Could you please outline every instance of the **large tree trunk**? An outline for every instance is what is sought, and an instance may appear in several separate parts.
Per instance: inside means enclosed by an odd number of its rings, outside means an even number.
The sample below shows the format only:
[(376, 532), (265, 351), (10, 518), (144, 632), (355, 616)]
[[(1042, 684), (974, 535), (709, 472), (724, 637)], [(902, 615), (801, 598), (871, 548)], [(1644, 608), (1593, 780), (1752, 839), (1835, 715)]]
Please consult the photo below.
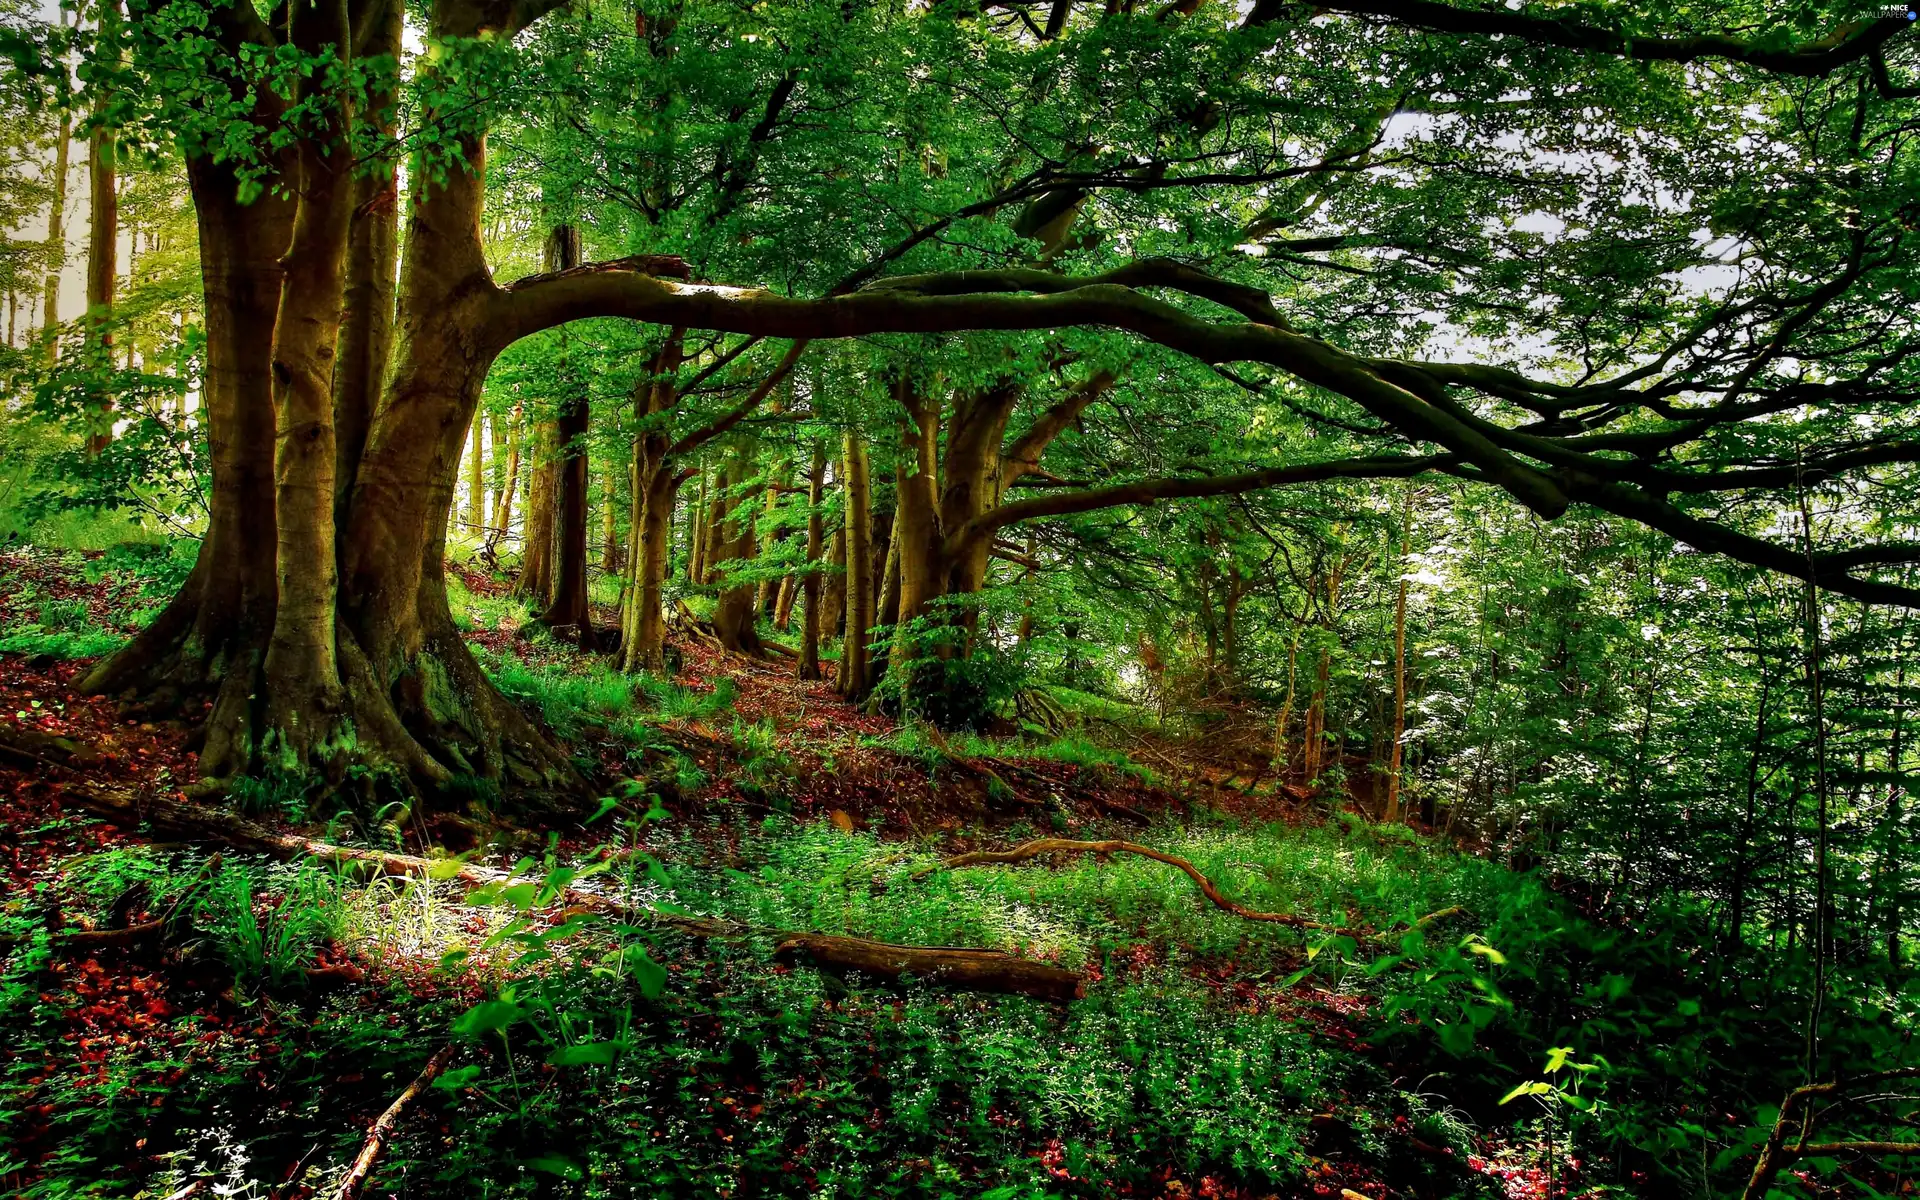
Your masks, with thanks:
[(527, 791), (573, 790), (579, 783), (570, 762), (487, 680), (453, 626), (444, 587), (444, 539), (463, 444), (496, 349), (479, 336), (493, 289), (478, 235), (483, 196), (484, 141), (473, 136), (462, 147), (467, 165), (414, 199), (400, 284), (398, 355), (388, 393), (374, 422), (351, 498), (340, 582), (341, 666), (365, 757), (400, 768), (421, 789), (461, 776), (476, 776)]
[[(354, 245), (354, 217), (379, 213), (347, 175), (348, 156), (307, 142), (282, 153), (279, 186), (242, 205), (233, 171), (198, 158), (187, 165), (199, 224), (207, 329), (205, 406), (214, 472), (209, 524), (195, 568), (177, 598), (128, 648), (89, 674), (84, 686), (158, 707), (211, 696), (200, 769), (211, 786), (255, 770), (325, 771), (336, 783), (352, 764), (387, 771), (400, 786), (423, 792), (467, 774), (527, 789), (576, 789), (578, 780), (567, 760), (492, 687), (453, 628), (442, 577), (445, 535), (461, 454), (486, 370), (496, 352), (486, 321), (494, 289), (478, 241), (484, 143), (475, 136), (460, 147), (466, 167), (414, 197), (401, 289), (399, 363), (382, 404), (367, 405), (365, 382), (385, 374), (376, 348), (344, 376), (335, 370), (336, 351), (357, 337), (377, 348), (380, 319), (342, 321)], [(295, 40), (309, 51), (346, 49), (337, 9), (296, 13)], [(353, 417), (358, 404), (372, 414), (361, 449), (336, 437), (335, 409)], [(350, 274), (378, 295), (380, 255), (369, 252)], [(356, 460), (353, 484), (337, 507), (336, 471)], [(398, 43), (397, 13), (365, 27)], [(318, 108), (337, 121), (348, 117), (329, 94)], [(257, 101), (266, 117), (279, 102), (263, 90)]]
[[(554, 531), (551, 600), (541, 619), (557, 633), (575, 639), (583, 649), (591, 649), (593, 640), (586, 578), (589, 463), (587, 440), (591, 423), (585, 380), (564, 360), (560, 372), (567, 390), (559, 406), (556, 425), (559, 459), (555, 475), (556, 527)], [(548, 240), (546, 265), (549, 272), (577, 268), (581, 260), (580, 234), (576, 226), (557, 225)]]
[[(304, 768), (313, 758), (332, 758), (336, 737), (352, 730), (341, 722), (343, 695), (336, 659), (335, 625), (337, 588), (333, 371), (345, 305), (346, 265), (353, 212), (350, 155), (311, 138), (299, 143), (297, 203), (274, 328), (271, 368), (276, 419), (275, 482), (277, 609), (265, 664), (267, 710), (262, 728), (263, 750), (288, 769)], [(301, 43), (335, 50), (344, 62), (351, 57), (343, 9), (321, 8), (298, 10), (293, 32)], [(351, 107), (340, 98), (325, 141), (344, 140), (352, 119)], [(249, 723), (236, 703), (209, 715), (209, 722)], [(302, 100), (319, 98), (303, 90)]]
[[(271, 189), (248, 205), (237, 201), (238, 180), (226, 166), (192, 158), (186, 165), (197, 217), (205, 311), (206, 363), (201, 402), (208, 427), (212, 474), (208, 524), (194, 568), (182, 588), (157, 618), (116, 655), (96, 666), (81, 683), (83, 690), (121, 696), (156, 714), (179, 712), (206, 698), (229, 710), (248, 704), (264, 690), (259, 672), (274, 623), (276, 592), (274, 546), (276, 541), (271, 350), (282, 279), (280, 260), (290, 244), (294, 204)], [(247, 768), (252, 748), (231, 724), (209, 722), (200, 751), (200, 770), (204, 776), (224, 777)]]

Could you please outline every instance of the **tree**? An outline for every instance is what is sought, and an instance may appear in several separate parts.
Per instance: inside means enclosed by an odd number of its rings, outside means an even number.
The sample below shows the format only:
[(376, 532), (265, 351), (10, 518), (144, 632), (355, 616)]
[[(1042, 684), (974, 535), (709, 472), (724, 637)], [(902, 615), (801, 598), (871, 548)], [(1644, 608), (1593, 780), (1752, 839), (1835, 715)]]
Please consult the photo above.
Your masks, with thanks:
[[(1767, 507), (1808, 477), (1887, 488), (1913, 460), (1907, 317), (1882, 302), (1904, 279), (1902, 89), (1878, 86), (1906, 50), (1887, 21), (1811, 46), (1710, 37), (1623, 36), (1557, 19), (1514, 27), (1434, 4), (1303, 23), (1268, 5), (1231, 28), (1206, 13), (1067, 18), (1051, 39), (1006, 38), (948, 9), (897, 21), (858, 12), (820, 23), (804, 5), (749, 16), (691, 5), (629, 28), (618, 65), (606, 22), (555, 48), (528, 34), (546, 6), (442, 0), (429, 15), (420, 94), (393, 367), (383, 402), (335, 394), (334, 350), (355, 336), (343, 304), (363, 202), (354, 146), (375, 142), (391, 88), (390, 9), (360, 0), (343, 12), (295, 6), (281, 30), (241, 6), (204, 8), (205, 38), (131, 7), (136, 70), (200, 82), (173, 92), (166, 116), (185, 135), (205, 261), (215, 498), (203, 563), (178, 603), (90, 683), (159, 700), (183, 687), (212, 689), (207, 773), (362, 759), (391, 766), (424, 789), (469, 772), (537, 788), (567, 784), (566, 761), (494, 692), (453, 633), (440, 581), (442, 543), (461, 450), (490, 364), (513, 342), (569, 322), (602, 317), (790, 343), (786, 370), (809, 341), (894, 335), (865, 387), (895, 391), (913, 444), (901, 492), (901, 614), (977, 589), (995, 529), (1123, 507), (1335, 480), (1441, 474), (1490, 483), (1547, 519), (1581, 504), (1859, 599), (1906, 604), (1915, 593), (1880, 574), (1917, 553), (1864, 527), (1812, 557), (1765, 535)], [(639, 252), (496, 284), (484, 250), (486, 131), (524, 77), (554, 83), (582, 62), (604, 68), (659, 118), (606, 123), (581, 161), (628, 215)], [(1099, 463), (1097, 444), (1074, 448), (1092, 474), (1041, 467), (999, 433), (1038, 380), (1068, 379), (1032, 428), (1085, 421), (1110, 360), (1178, 432)], [(1645, 129), (1682, 149), (1634, 157), (1636, 169), (1698, 199), (1685, 212), (1587, 206), (1523, 153), (1502, 147), (1597, 106), (1568, 153), (1621, 153)], [(1481, 361), (1434, 357), (1379, 313), (1409, 294), (1429, 297), (1454, 329), (1551, 342), (1549, 360), (1523, 369), (1497, 347)], [(1674, 281), (1720, 253), (1689, 239), (1705, 212), (1717, 231), (1766, 259), (1723, 296)], [(1785, 139), (1763, 165), (1716, 152), (1718, 136), (1688, 116), (1703, 106)], [(911, 162), (837, 120), (801, 128), (844, 101), (855, 114), (889, 113), (922, 149)], [(738, 403), (669, 445), (663, 465), (757, 417), (779, 366)], [(947, 396), (912, 371), (929, 338), (970, 358)], [(1820, 120), (1790, 131), (1769, 106), (1789, 87), (1828, 89)], [(1290, 135), (1272, 132), (1273, 94), (1247, 84), (1254, 70), (1299, 80)], [(1550, 241), (1511, 228), (1529, 204), (1584, 234)], [(1046, 150), (1001, 133), (978, 95), (1000, 96)], [(1769, 170), (1792, 180), (1794, 204), (1770, 203), (1751, 188)], [(1009, 466), (1056, 488), (1003, 504)], [(1396, 112), (1435, 118), (1427, 137), (1389, 136)], [(798, 229), (772, 183), (828, 217)], [(1233, 443), (1235, 404), (1250, 404), (1262, 436)], [(1572, 50), (1598, 81), (1557, 92)], [(691, 281), (701, 275), (786, 279), (782, 289)], [(1725, 62), (1710, 80), (1644, 62)], [(254, 135), (241, 154), (212, 134), (237, 120)], [(1517, 44), (1490, 64), (1483, 37), (1512, 32)], [(784, 35), (765, 43), (736, 36), (757, 22)], [(928, 444), (946, 459), (937, 497)], [(1173, 382), (1199, 404), (1165, 403)], [(929, 68), (899, 77), (902, 53)], [(1060, 113), (1094, 114), (1069, 132)]]

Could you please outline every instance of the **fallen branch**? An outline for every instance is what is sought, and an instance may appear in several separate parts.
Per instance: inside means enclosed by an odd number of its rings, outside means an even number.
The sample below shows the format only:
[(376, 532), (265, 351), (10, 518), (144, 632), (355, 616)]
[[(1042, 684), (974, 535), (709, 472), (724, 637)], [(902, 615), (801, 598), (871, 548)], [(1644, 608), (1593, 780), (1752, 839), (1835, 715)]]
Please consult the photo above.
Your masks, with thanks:
[[(916, 874), (919, 878), (939, 869), (955, 869), (981, 865), (1022, 863), (1049, 853), (1133, 854), (1176, 867), (1192, 879), (1206, 899), (1220, 909), (1247, 920), (1350, 936), (1360, 940), (1379, 940), (1391, 937), (1397, 930), (1382, 934), (1350, 929), (1286, 913), (1268, 912), (1250, 909), (1226, 897), (1213, 882), (1187, 859), (1130, 842), (1117, 840), (1086, 841), (1040, 837), (1005, 851), (979, 851), (961, 854)], [(1420, 918), (1411, 926), (1417, 930), (1463, 911), (1456, 905)]]
[(434, 1054), (415, 1078), (374, 1122), (360, 1151), (334, 1194), (336, 1200), (355, 1200), (363, 1187), (367, 1177), (385, 1149), (405, 1110), (427, 1089), (453, 1058), (457, 1048), (456, 1043), (449, 1043)]
[(1206, 899), (1217, 907), (1244, 919), (1295, 928), (1341, 933), (1351, 932), (1340, 927), (1287, 913), (1264, 912), (1247, 908), (1227, 898), (1210, 879), (1186, 859), (1131, 842), (1116, 840), (1086, 841), (1040, 837), (1005, 851), (979, 851), (961, 854), (945, 861), (939, 867), (954, 869), (980, 865), (1021, 863), (1049, 853), (1133, 854), (1176, 867), (1192, 879)]
[(1861, 1140), (1815, 1143), (1808, 1141), (1819, 1113), (1814, 1108), (1824, 1100), (1830, 1109), (1871, 1104), (1888, 1098), (1877, 1094), (1860, 1095), (1850, 1094), (1863, 1087), (1905, 1079), (1920, 1079), (1920, 1066), (1873, 1072), (1800, 1087), (1789, 1092), (1783, 1101), (1774, 1126), (1761, 1151), (1740, 1200), (1758, 1200), (1768, 1194), (1777, 1175), (1790, 1164), (1803, 1158), (1836, 1156), (1846, 1154), (1920, 1156), (1920, 1142)]
[[(640, 920), (696, 938), (764, 936), (822, 966), (858, 969), (887, 979), (910, 973), (951, 989), (1033, 995), (1066, 1001), (1077, 996), (1083, 980), (1076, 973), (996, 951), (894, 945), (840, 936), (761, 929), (718, 918), (677, 914), (644, 905), (633, 905), (583, 889), (566, 887), (554, 898), (556, 903), (625, 920)], [(400, 853), (344, 847), (274, 830), (249, 819), (170, 796), (143, 798), (129, 789), (82, 779), (62, 786), (64, 800), (114, 823), (131, 826), (147, 825), (178, 836), (213, 841), (283, 860), (313, 858), (336, 863), (364, 863), (388, 874), (457, 880), (477, 887), (511, 880), (511, 872), (448, 859), (432, 859)]]
[(788, 963), (804, 959), (827, 971), (856, 971), (888, 980), (911, 976), (948, 989), (1023, 995), (1063, 1003), (1085, 996), (1085, 979), (1077, 972), (998, 951), (961, 948), (900, 946), (850, 937), (812, 934), (789, 935), (775, 950), (775, 960)]

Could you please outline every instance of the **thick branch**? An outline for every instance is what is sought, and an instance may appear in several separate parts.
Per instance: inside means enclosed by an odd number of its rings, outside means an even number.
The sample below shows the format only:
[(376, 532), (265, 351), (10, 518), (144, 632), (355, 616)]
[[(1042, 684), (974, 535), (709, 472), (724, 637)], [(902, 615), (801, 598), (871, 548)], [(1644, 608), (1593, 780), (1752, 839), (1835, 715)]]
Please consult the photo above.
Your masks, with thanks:
[(1334, 0), (1323, 7), (1332, 11), (1383, 18), (1418, 28), (1440, 32), (1507, 36), (1534, 43), (1650, 61), (1686, 63), (1707, 59), (1727, 59), (1789, 76), (1818, 77), (1871, 55), (1909, 25), (1903, 16), (1844, 24), (1819, 40), (1782, 46), (1716, 33), (1686, 36), (1639, 37), (1568, 18), (1543, 16), (1505, 9), (1468, 8), (1433, 0)]
[(1050, 493), (1005, 504), (972, 519), (949, 536), (945, 548), (947, 555), (957, 555), (974, 541), (1006, 526), (1024, 521), (1128, 505), (1148, 505), (1160, 500), (1236, 494), (1275, 487), (1343, 478), (1400, 478), (1445, 468), (1456, 461), (1452, 456), (1380, 456), (1291, 465), (1223, 476), (1157, 478), (1077, 491)]

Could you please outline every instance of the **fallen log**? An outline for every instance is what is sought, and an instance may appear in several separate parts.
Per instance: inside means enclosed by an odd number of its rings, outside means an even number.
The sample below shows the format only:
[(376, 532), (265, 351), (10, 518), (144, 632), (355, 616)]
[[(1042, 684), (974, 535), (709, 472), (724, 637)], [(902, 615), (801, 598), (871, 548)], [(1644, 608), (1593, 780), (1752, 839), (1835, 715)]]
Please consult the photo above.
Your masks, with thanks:
[[(633, 905), (580, 888), (566, 887), (555, 898), (555, 903), (625, 920), (640, 920), (698, 938), (762, 936), (789, 947), (789, 958), (803, 958), (824, 968), (845, 967), (888, 979), (908, 973), (951, 989), (1030, 995), (1065, 1001), (1079, 996), (1085, 981), (1075, 972), (996, 951), (904, 946), (830, 935), (761, 929), (718, 918), (677, 914), (644, 905)], [(250, 819), (171, 796), (143, 797), (128, 788), (77, 778), (61, 787), (65, 801), (116, 824), (136, 827), (143, 824), (182, 837), (218, 843), (282, 860), (311, 858), (338, 863), (366, 864), (389, 874), (457, 880), (477, 887), (511, 880), (511, 872), (450, 859), (434, 859), (394, 852), (344, 847), (272, 829)]]
[(1071, 970), (998, 951), (961, 948), (903, 946), (850, 937), (813, 934), (790, 935), (775, 949), (775, 960), (785, 963), (805, 960), (822, 969), (838, 973), (849, 971), (891, 980), (911, 977), (954, 990), (1017, 994), (1063, 1003), (1085, 996), (1085, 977)]
[(456, 1043), (449, 1043), (434, 1054), (419, 1074), (374, 1122), (361, 1149), (334, 1194), (334, 1200), (356, 1200), (368, 1176), (384, 1151), (407, 1108), (431, 1085), (452, 1059), (457, 1049)]

